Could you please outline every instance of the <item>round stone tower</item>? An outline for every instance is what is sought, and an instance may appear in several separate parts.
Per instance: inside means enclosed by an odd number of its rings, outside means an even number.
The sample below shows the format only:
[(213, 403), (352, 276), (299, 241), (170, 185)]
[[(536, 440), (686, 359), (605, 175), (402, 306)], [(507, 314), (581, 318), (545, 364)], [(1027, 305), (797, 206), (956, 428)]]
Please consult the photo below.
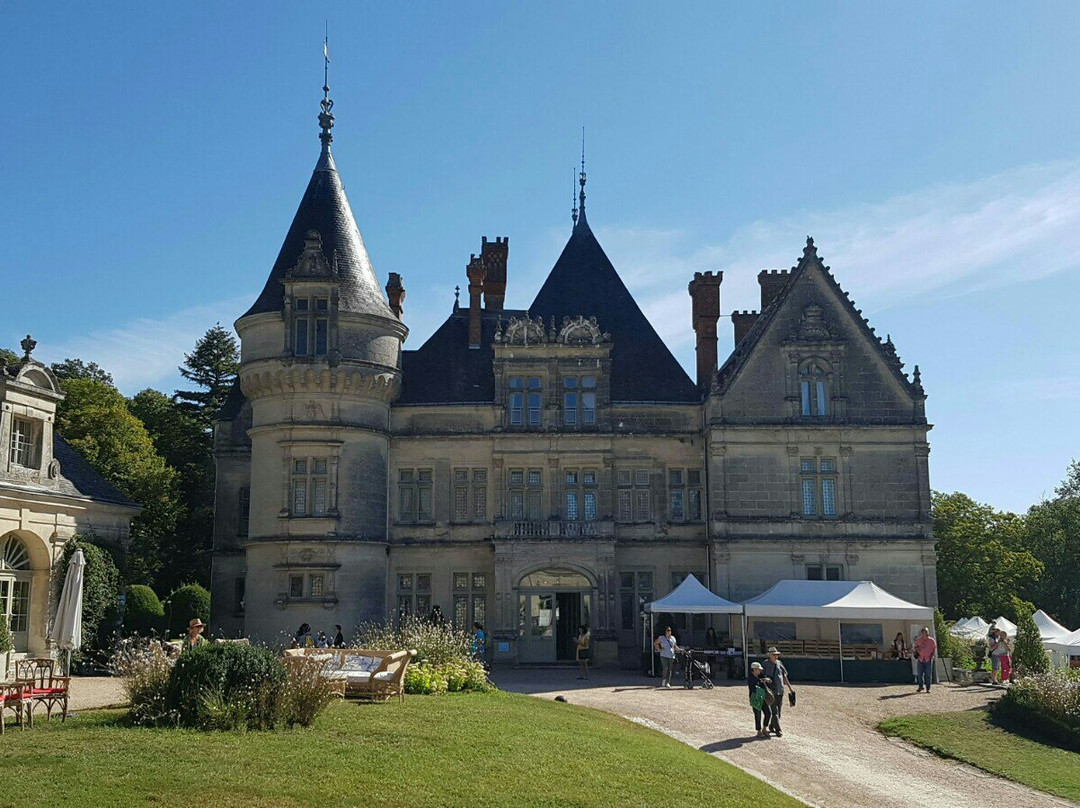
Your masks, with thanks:
[(387, 488), (390, 404), (399, 394), (401, 345), (408, 331), (383, 295), (348, 202), (330, 150), (334, 120), (326, 86), (320, 121), (322, 146), (319, 159), (265, 287), (254, 305), (235, 323), (241, 342), (240, 384), (252, 412), (249, 527), (243, 546), (246, 565), (244, 634), (269, 641), (306, 623), (328, 632), (338, 623), (348, 632), (359, 622), (384, 617), (387, 546)]

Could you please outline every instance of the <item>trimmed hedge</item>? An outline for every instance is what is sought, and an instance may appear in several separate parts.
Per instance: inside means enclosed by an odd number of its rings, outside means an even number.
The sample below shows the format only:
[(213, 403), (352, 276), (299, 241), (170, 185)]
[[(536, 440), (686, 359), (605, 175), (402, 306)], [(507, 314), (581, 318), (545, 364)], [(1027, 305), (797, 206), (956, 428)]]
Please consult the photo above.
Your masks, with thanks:
[(127, 590), (123, 626), (126, 633), (133, 633), (145, 636), (161, 629), (164, 622), (164, 609), (157, 595), (149, 586), (141, 585), (132, 585)]
[(994, 708), (994, 718), (1012, 731), (1025, 735), (1037, 735), (1068, 750), (1080, 752), (1080, 676), (1073, 672), (1054, 672), (1024, 677), (1010, 687)]
[(170, 622), (168, 627), (170, 634), (181, 635), (186, 632), (190, 620), (197, 617), (204, 622), (209, 622), (211, 597), (208, 590), (197, 584), (190, 584), (177, 589), (168, 597)]

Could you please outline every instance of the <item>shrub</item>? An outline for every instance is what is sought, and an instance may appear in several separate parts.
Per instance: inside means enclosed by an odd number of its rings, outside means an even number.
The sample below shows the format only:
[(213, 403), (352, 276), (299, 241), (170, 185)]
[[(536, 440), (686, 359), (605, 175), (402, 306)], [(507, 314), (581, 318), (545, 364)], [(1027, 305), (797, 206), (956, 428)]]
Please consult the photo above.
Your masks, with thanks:
[(1010, 727), (1019, 732), (1035, 732), (1069, 749), (1080, 751), (1080, 671), (1053, 671), (1024, 677), (1013, 684), (996, 705), (994, 712), (996, 720), (1002, 720)]
[(450, 623), (435, 623), (416, 616), (403, 617), (397, 629), (391, 625), (369, 623), (360, 625), (357, 630), (355, 643), (358, 647), (376, 650), (416, 650), (418, 654), (414, 661), (414, 666), (425, 663), (438, 666), (453, 662), (464, 662), (471, 659), (471, 633), (454, 628)]
[(1033, 618), (1033, 609), (1024, 608), (1028, 605), (1014, 597), (1014, 607), (1017, 612), (1017, 632), (1013, 652), (1013, 661), (1019, 675), (1038, 674), (1048, 672), (1050, 667), (1049, 660), (1041, 640), (1041, 636)]
[(120, 573), (112, 556), (108, 551), (93, 543), (93, 534), (75, 536), (66, 543), (55, 577), (58, 597), (67, 573), (68, 562), (77, 549), (83, 549), (85, 562), (84, 573), (82, 621), (82, 648), (75, 653), (76, 661), (111, 645), (110, 641), (117, 616), (117, 605), (120, 588)]
[(5, 654), (13, 650), (13, 638), (10, 632), (5, 614), (0, 613), (0, 654)]
[(167, 689), (172, 667), (164, 654), (139, 640), (127, 640), (115, 654), (111, 667), (116, 674), (122, 677), (125, 691), (131, 706), (131, 717), (136, 724), (149, 726), (174, 725), (178, 722), (178, 716), (167, 705)]
[(280, 692), (287, 679), (285, 666), (268, 648), (227, 643), (201, 645), (182, 654), (171, 671), (166, 694), (166, 707), (174, 712), (182, 725), (203, 729), (269, 729), (277, 723)]
[(486, 671), (481, 663), (473, 661), (466, 661), (434, 665), (426, 662), (410, 666), (406, 673), (404, 685), (406, 693), (421, 695), (438, 695), (448, 692), (489, 692), (495, 689), (494, 685), (488, 680)]
[(168, 630), (170, 634), (181, 635), (186, 632), (190, 619), (197, 618), (207, 623), (210, 618), (210, 592), (199, 584), (190, 584), (181, 587), (172, 592), (167, 601), (170, 605), (168, 610), (169, 616)]
[(141, 585), (134, 585), (127, 588), (123, 625), (125, 633), (147, 635), (160, 630), (164, 621), (164, 609), (158, 597), (149, 586)]
[(336, 694), (332, 681), (322, 674), (328, 663), (307, 656), (290, 659), (287, 666), (288, 676), (286, 684), (280, 695), (278, 710), (279, 717), (285, 725), (291, 727), (297, 724), (304, 727), (310, 726), (316, 718), (333, 700)]
[(972, 644), (951, 634), (940, 610), (935, 608), (934, 613), (934, 627), (938, 648), (939, 656), (952, 658), (954, 667), (974, 668), (974, 662)]

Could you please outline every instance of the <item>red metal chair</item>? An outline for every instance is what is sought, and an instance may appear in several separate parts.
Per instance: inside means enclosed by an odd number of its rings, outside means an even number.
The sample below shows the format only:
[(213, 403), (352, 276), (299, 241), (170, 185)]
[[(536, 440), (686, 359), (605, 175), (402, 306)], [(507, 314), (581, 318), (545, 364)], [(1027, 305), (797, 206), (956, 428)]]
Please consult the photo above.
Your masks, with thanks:
[(31, 689), (31, 699), (30, 703), (31, 719), (33, 706), (40, 703), (46, 707), (47, 720), (51, 720), (51, 710), (58, 705), (62, 708), (62, 722), (67, 718), (70, 678), (54, 674), (54, 660), (47, 658), (27, 658), (16, 662), (16, 684), (28, 685)]
[(21, 728), (25, 730), (28, 722), (32, 728), (32, 702), (31, 689), (28, 685), (21, 683), (14, 684), (0, 684), (0, 736), (5, 732), (5, 718), (4, 711), (9, 709), (13, 711)]

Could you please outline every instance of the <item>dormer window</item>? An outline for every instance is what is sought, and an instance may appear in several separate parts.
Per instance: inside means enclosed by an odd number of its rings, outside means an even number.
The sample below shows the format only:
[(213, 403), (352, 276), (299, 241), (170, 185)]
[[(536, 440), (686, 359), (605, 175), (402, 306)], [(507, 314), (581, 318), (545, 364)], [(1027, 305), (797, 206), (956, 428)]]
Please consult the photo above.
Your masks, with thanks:
[(537, 427), (541, 426), (542, 402), (542, 381), (540, 377), (511, 377), (509, 381), (509, 422), (511, 426), (524, 426)]
[(587, 426), (593, 426), (596, 422), (596, 376), (574, 377), (564, 377), (564, 386), (563, 419), (565, 425), (570, 426), (582, 425)]
[(9, 459), (11, 464), (33, 469), (40, 469), (41, 457), (41, 422), (17, 417), (13, 419), (10, 443), (10, 450)]
[(802, 366), (799, 376), (800, 386), (801, 415), (805, 417), (820, 417), (829, 415), (828, 390), (828, 374), (822, 364), (816, 361), (811, 361)]
[(299, 356), (326, 356), (328, 352), (329, 318), (329, 297), (312, 297), (310, 298), (296, 298), (294, 302), (295, 315), (294, 320), (294, 355)]

